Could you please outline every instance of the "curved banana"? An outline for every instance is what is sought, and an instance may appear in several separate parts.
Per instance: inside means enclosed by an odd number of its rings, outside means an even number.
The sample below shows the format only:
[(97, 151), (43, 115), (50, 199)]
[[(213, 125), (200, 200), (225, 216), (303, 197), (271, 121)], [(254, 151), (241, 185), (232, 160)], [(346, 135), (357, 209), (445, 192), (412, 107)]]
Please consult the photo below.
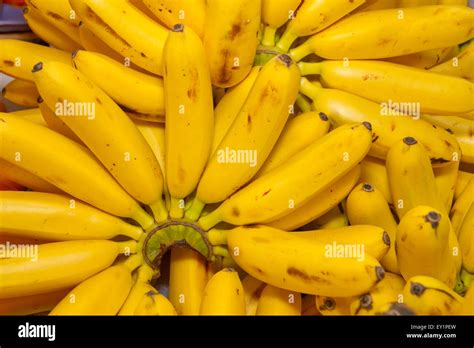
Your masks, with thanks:
[(470, 80), (474, 79), (474, 44), (471, 43), (455, 57), (445, 62), (435, 66), (430, 69), (431, 72), (458, 77)]
[(43, 119), (41, 111), (38, 106), (38, 108), (26, 109), (16, 111), (7, 113), (10, 115), (15, 116), (16, 116), (33, 123), (44, 127), (48, 127), (47, 123)]
[(358, 7), (364, 4), (365, 0), (354, 0), (350, 1), (344, 0), (307, 0), (302, 2), (297, 11), (295, 16), (290, 20), (286, 29), (277, 45), (283, 51), (287, 52), (297, 38), (303, 36), (309, 36), (321, 31), (334, 23)]
[(138, 240), (143, 234), (142, 228), (131, 225), (116, 217), (112, 216), (65, 195), (35, 192), (12, 192), (0, 192), (0, 219), (2, 223), (1, 231), (14, 235), (58, 241), (67, 240), (76, 240), (111, 239), (119, 235), (123, 235)]
[[(119, 185), (87, 149), (73, 141), (49, 129), (7, 114), (0, 114), (0, 133), (2, 140), (2, 145), (0, 149), (0, 158), (18, 166), (22, 169), (26, 170), (56, 186), (65, 192), (108, 213), (119, 216), (132, 218), (145, 228), (151, 227), (153, 220)], [(94, 190), (90, 185), (94, 182)]]
[(473, 231), (474, 221), (474, 205), (471, 205), (466, 214), (460, 227), (458, 235), (459, 243), (462, 254), (463, 263), (463, 267), (469, 272), (474, 273), (474, 235)]
[(79, 31), (81, 43), (84, 48), (88, 51), (92, 52), (96, 52), (107, 56), (123, 64), (127, 62), (127, 58), (122, 57), (120, 54), (115, 51), (103, 41), (93, 32), (88, 28), (84, 22), (80, 22), (79, 27)]
[(16, 257), (0, 259), (0, 272), (2, 279), (0, 286), (0, 298), (18, 297), (51, 292), (73, 286), (110, 266), (120, 253), (133, 253), (136, 248), (136, 242), (116, 242), (104, 240), (83, 240), (79, 241), (68, 241), (44, 244), (37, 246), (37, 254), (31, 253), (30, 257), (20, 258)]
[(171, 203), (170, 216), (178, 218), (182, 216), (185, 208), (178, 201), (185, 198), (192, 193), (198, 184), (210, 154), (213, 130), (213, 103), (211, 82), (204, 48), (198, 36), (189, 28), (176, 24), (170, 34), (165, 46), (164, 55), (165, 72), (164, 77), (166, 117), (165, 137), (166, 141), (166, 158), (167, 186), (171, 196)]
[(453, 161), (447, 165), (433, 169), (434, 176), (437, 190), (439, 194), (439, 197), (442, 201), (444, 205), (445, 211), (449, 212), (451, 209), (453, 201), (455, 188), (459, 170), (460, 161)]
[(386, 162), (382, 160), (371, 156), (366, 156), (361, 163), (361, 172), (358, 184), (359, 183), (369, 183), (382, 193), (384, 197), (389, 204), (392, 204), (393, 202), (390, 190), (388, 178), (385, 163)]
[[(350, 60), (346, 61), (300, 62), (298, 65), (302, 75), (319, 75), (321, 82), (324, 87), (342, 90), (362, 97), (377, 103), (392, 103), (399, 106), (397, 110), (401, 113), (419, 117), (420, 113), (445, 114), (459, 114), (468, 113), (474, 110), (474, 84), (466, 80), (450, 76), (442, 75), (423, 70), (387, 62), (375, 61)], [(417, 105), (409, 110), (402, 110), (402, 105)]]
[(147, 284), (147, 291), (143, 295), (135, 310), (134, 315), (163, 316), (176, 316), (177, 314), (176, 310), (168, 299), (157, 291), (153, 286)]
[(246, 306), (243, 287), (237, 272), (230, 268), (225, 268), (214, 275), (207, 284), (204, 290), (200, 312), (201, 315), (246, 315)]
[(469, 209), (473, 203), (474, 191), (474, 178), (471, 178), (459, 197), (456, 201), (450, 213), (451, 222), (454, 230), (455, 234), (458, 235), (466, 215)]
[(151, 291), (149, 283), (152, 279), (154, 271), (147, 263), (143, 263), (133, 275), (135, 279), (134, 278), (134, 283), (126, 299), (120, 309), (117, 315), (134, 315), (136, 308), (148, 291)]
[(295, 292), (274, 287), (268, 284), (266, 285), (261, 294), (258, 304), (256, 315), (260, 315), (267, 316), (271, 315), (282, 316), (301, 316), (301, 294)]
[(162, 199), (163, 180), (159, 164), (149, 146), (139, 131), (128, 117), (115, 103), (112, 99), (85, 76), (73, 68), (63, 64), (54, 62), (39, 64), (35, 67), (35, 81), (42, 97), (48, 106), (87, 146), (94, 153), (104, 166), (128, 193), (140, 202), (150, 205), (157, 220), (162, 220), (167, 216)]
[(92, 32), (111, 48), (125, 58), (128, 58), (131, 62), (152, 73), (162, 75), (163, 73), (163, 50), (168, 34), (167, 30), (155, 21), (142, 12), (127, 0), (116, 0), (112, 1), (102, 0), (70, 0), (70, 4), (81, 19)]
[(441, 166), (461, 157), (460, 149), (455, 137), (447, 131), (433, 126), (428, 122), (408, 116), (384, 116), (384, 112), (388, 110), (378, 104), (340, 90), (319, 88), (303, 77), (300, 87), (301, 92), (312, 99), (314, 108), (323, 112), (337, 125), (347, 124), (353, 122), (369, 122), (372, 126), (374, 135), (373, 142), (369, 155), (379, 158), (385, 159), (389, 150), (393, 144), (407, 136), (416, 134), (417, 140), (425, 146), (433, 165)]
[[(308, 202), (314, 197), (335, 183), (356, 166), (367, 153), (371, 144), (371, 128), (369, 123), (362, 124), (350, 124), (339, 128), (327, 134), (294, 156), (284, 164), (278, 167), (254, 181), (227, 199), (214, 211), (198, 220), (201, 227), (207, 230), (222, 221), (237, 225), (272, 221), (284, 216)], [(318, 157), (318, 161), (313, 160)]]
[(244, 79), (248, 74), (252, 68), (258, 43), (257, 34), (260, 26), (261, 6), (261, 0), (235, 0), (230, 2), (226, 0), (207, 0), (206, 4), (206, 23), (204, 27), (204, 31), (203, 42), (210, 68), (212, 84), (219, 87), (230, 87), (235, 85)]
[(388, 203), (382, 193), (374, 186), (368, 183), (361, 183), (350, 193), (346, 201), (347, 213), (351, 225), (360, 225), (365, 224), (377, 226), (383, 228), (387, 233), (391, 242), (389, 250), (386, 255), (381, 261), (383, 267), (390, 272), (395, 273), (399, 273), (397, 262), (397, 257), (395, 249), (395, 245), (397, 230), (397, 223), (392, 214)]
[(82, 145), (83, 144), (79, 137), (56, 115), (54, 111), (49, 108), (44, 101), (42, 97), (39, 97), (37, 101), (38, 101), (38, 106), (42, 116), (44, 120), (49, 128), (64, 136), (69, 138), (69, 139), (73, 140)]
[[(297, 61), (312, 53), (326, 59), (378, 59), (405, 55), (426, 50), (453, 46), (467, 41), (472, 38), (474, 31), (474, 10), (468, 7), (438, 5), (440, 6), (426, 6), (402, 9), (390, 9), (357, 13), (346, 18), (333, 25), (323, 32), (316, 34), (299, 46), (289, 51), (292, 58)], [(410, 30), (406, 30), (407, 25), (410, 25)]]
[(238, 227), (230, 231), (227, 237), (229, 250), (236, 263), (254, 277), (274, 286), (284, 289), (309, 294), (317, 294), (327, 296), (345, 297), (361, 294), (367, 291), (383, 278), (384, 271), (375, 258), (367, 254), (362, 261), (348, 254), (338, 256), (331, 246), (323, 243), (302, 238), (290, 233), (260, 225), (249, 227)]
[(413, 67), (426, 70), (431, 68), (437, 65), (445, 62), (456, 56), (459, 52), (459, 46), (455, 44), (455, 46), (433, 49), (400, 56), (388, 58), (384, 59), (384, 61)]
[(8, 83), (2, 90), (2, 97), (7, 100), (16, 104), (27, 107), (34, 108), (38, 107), (37, 100), (39, 96), (38, 91), (34, 83), (26, 80), (16, 79)]
[(357, 297), (340, 297), (318, 296), (318, 294), (315, 298), (315, 302), (317, 310), (324, 316), (332, 316), (345, 315), (347, 316), (351, 314), (350, 309), (350, 304)]
[(257, 310), (258, 303), (262, 292), (266, 285), (265, 283), (247, 274), (242, 280), (242, 284), (244, 292), (245, 299), (246, 305), (246, 315), (255, 315)]
[(460, 170), (457, 177), (454, 195), (454, 199), (456, 202), (461, 195), (464, 190), (467, 186), (470, 180), (470, 179), (474, 177), (474, 174)]
[(266, 46), (275, 46), (275, 35), (278, 28), (282, 26), (295, 15), (295, 11), (303, 0), (262, 0), (262, 22), (265, 26), (262, 40), (262, 44)]
[(66, 296), (70, 289), (61, 289), (56, 291), (40, 294), (19, 297), (0, 299), (0, 315), (5, 316), (23, 316), (47, 312), (51, 310)]

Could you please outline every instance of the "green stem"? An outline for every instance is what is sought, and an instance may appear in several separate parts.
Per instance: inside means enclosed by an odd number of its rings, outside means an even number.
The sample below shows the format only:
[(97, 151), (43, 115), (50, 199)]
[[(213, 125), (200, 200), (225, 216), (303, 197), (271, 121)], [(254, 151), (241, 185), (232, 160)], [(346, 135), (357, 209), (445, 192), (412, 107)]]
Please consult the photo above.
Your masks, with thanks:
[(298, 94), (296, 100), (296, 104), (301, 110), (304, 113), (312, 111), (311, 107), (311, 103), (303, 96), (304, 95)]
[(183, 209), (180, 205), (181, 203), (181, 199), (173, 197), (171, 197), (170, 206), (170, 210), (169, 214), (171, 218), (175, 219), (179, 219), (183, 217), (184, 213), (184, 207)]
[(154, 219), (148, 214), (139, 206), (137, 204), (137, 208), (135, 211), (130, 217), (131, 218), (140, 224), (145, 231), (154, 225)]
[(203, 230), (207, 231), (222, 221), (220, 214), (219, 208), (218, 208), (207, 215), (201, 217), (198, 221), (198, 223)]
[(289, 49), (298, 36), (294, 34), (288, 30), (286, 30), (279, 41), (278, 40), (277, 47), (279, 48), (283, 51), (287, 53)]
[(146, 263), (142, 264), (138, 270), (138, 277), (137, 281), (149, 282), (152, 278), (154, 273), (153, 269), (147, 264)]
[(129, 257), (124, 261), (124, 265), (132, 271), (133, 271), (141, 265), (142, 265), (143, 261), (143, 259), (142, 255), (141, 255), (136, 254)]
[(312, 63), (306, 62), (299, 62), (298, 65), (300, 71), (302, 76), (311, 75), (320, 75), (321, 73), (321, 63), (317, 62), (310, 62)]
[(120, 253), (123, 254), (128, 252), (131, 254), (135, 254), (137, 251), (137, 245), (138, 245), (137, 241), (133, 240), (128, 241), (117, 242), (119, 245), (120, 249)]
[(197, 221), (201, 214), (205, 206), (205, 203), (201, 201), (196, 197), (195, 197), (189, 209), (185, 212), (185, 217), (193, 221)]
[(159, 222), (167, 220), (168, 216), (168, 213), (164, 202), (162, 198), (161, 197), (158, 201), (150, 205), (150, 207), (153, 213), (155, 220), (155, 221)]
[(120, 226), (120, 235), (126, 236), (131, 238), (135, 240), (139, 240), (143, 235), (144, 233), (141, 227), (140, 227), (123, 222)]
[(295, 49), (290, 50), (289, 54), (294, 61), (298, 62), (308, 55), (312, 53), (312, 49), (310, 43), (309, 44), (307, 40), (306, 42), (305, 42), (299, 46), (294, 48)]
[(227, 236), (230, 231), (231, 230), (224, 230), (218, 229), (212, 228), (214, 229), (209, 230), (207, 234), (207, 235), (209, 242), (213, 245), (227, 245)]
[(230, 258), (230, 255), (228, 250), (227, 247), (221, 246), (214, 246), (213, 249), (213, 254), (216, 256), (221, 256), (226, 258)]
[(276, 31), (277, 29), (269, 26), (265, 26), (262, 40), (262, 44), (265, 46), (274, 46), (275, 44), (275, 39)]
[(317, 86), (316, 86), (308, 80), (309, 79), (303, 77), (300, 81), (300, 89), (299, 87), (300, 93), (301, 93), (306, 96), (313, 100), (317, 98), (317, 97), (323, 89)]

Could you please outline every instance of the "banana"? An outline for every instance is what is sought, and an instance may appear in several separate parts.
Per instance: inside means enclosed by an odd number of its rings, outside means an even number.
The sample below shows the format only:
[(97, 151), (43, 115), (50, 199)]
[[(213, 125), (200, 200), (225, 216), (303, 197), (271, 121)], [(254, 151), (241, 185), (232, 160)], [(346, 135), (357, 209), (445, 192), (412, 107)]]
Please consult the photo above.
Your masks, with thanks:
[(199, 37), (203, 38), (204, 29), (205, 25), (209, 25), (209, 22), (205, 24), (206, 10), (206, 0), (163, 0), (158, 2), (151, 0), (143, 0), (143, 2), (150, 11), (163, 23), (170, 29), (177, 24), (183, 24), (187, 27), (190, 27)]
[(182, 205), (178, 202), (192, 193), (198, 184), (200, 178), (210, 154), (213, 130), (213, 106), (212, 91), (208, 65), (206, 61), (206, 54), (199, 38), (191, 29), (180, 24), (173, 27), (165, 46), (164, 52), (165, 72), (164, 76), (166, 119), (165, 137), (167, 184), (171, 197), (171, 207), (170, 216), (178, 218), (182, 216), (184, 212)]
[(102, 240), (83, 240), (79, 241), (68, 241), (44, 244), (37, 246), (37, 256), (24, 253), (24, 257), (13, 257), (0, 259), (0, 274), (2, 274), (2, 281), (0, 285), (0, 298), (18, 297), (51, 292), (73, 286), (110, 266), (120, 253), (132, 253), (136, 251), (136, 242), (117, 242)]
[(13, 235), (57, 241), (70, 240), (76, 240), (111, 239), (119, 235), (123, 235), (138, 240), (143, 234), (141, 228), (126, 223), (120, 219), (112, 216), (67, 196), (48, 193), (32, 192), (15, 192), (0, 192), (0, 219), (2, 223), (2, 231)]
[[(92, 81), (106, 93), (116, 102), (128, 110), (144, 114), (165, 115), (163, 81), (160, 77), (155, 77), (136, 71), (117, 62), (113, 59), (99, 53), (83, 51), (77, 51), (73, 57), (74, 66)], [(128, 87), (133, 86), (133, 88)]]
[(6, 315), (10, 316), (14, 315), (19, 316), (23, 316), (47, 312), (51, 310), (66, 296), (70, 289), (61, 289), (56, 291), (47, 293), (12, 298), (0, 299), (0, 315)]
[(459, 114), (468, 113), (474, 110), (474, 84), (466, 80), (450, 76), (442, 75), (414, 68), (382, 61), (365, 61), (352, 60), (348, 61), (326, 61), (314, 63), (300, 62), (298, 65), (303, 76), (315, 74), (320, 76), (321, 83), (324, 87), (342, 90), (362, 97), (377, 103), (392, 103), (396, 105), (418, 105), (410, 113), (398, 110), (403, 113), (419, 117), (420, 113), (445, 114)]
[(388, 234), (390, 242), (390, 248), (385, 256), (381, 261), (382, 266), (388, 271), (394, 273), (399, 273), (397, 262), (397, 256), (395, 250), (395, 245), (397, 229), (397, 223), (392, 214), (388, 203), (382, 193), (374, 186), (368, 183), (362, 183), (357, 186), (354, 189), (349, 195), (346, 202), (347, 208), (347, 214), (351, 225), (359, 225), (366, 224), (381, 227)]
[(281, 38), (277, 43), (277, 47), (286, 52), (287, 52), (295, 40), (299, 37), (312, 35), (328, 27), (358, 7), (364, 4), (365, 0), (355, 0), (351, 1), (343, 0), (307, 0), (302, 2), (297, 11), (295, 16), (290, 20), (286, 29)]
[(214, 275), (207, 284), (204, 290), (200, 312), (201, 315), (246, 315), (246, 306), (243, 286), (236, 271), (230, 268), (225, 268)]
[(262, 22), (265, 26), (262, 40), (262, 44), (266, 46), (275, 46), (275, 36), (277, 29), (285, 24), (289, 19), (293, 18), (296, 10), (302, 1), (300, 0), (262, 0)]
[(333, 184), (329, 186), (298, 208), (280, 218), (264, 223), (268, 226), (288, 231), (291, 231), (301, 227), (312, 221), (321, 217), (336, 207), (350, 192), (356, 184), (360, 174), (360, 165), (358, 165)]
[[(306, 56), (312, 53), (326, 59), (378, 59), (405, 55), (426, 50), (453, 46), (467, 41), (472, 38), (474, 31), (474, 10), (467, 7), (438, 5), (401, 9), (390, 9), (357, 13), (339, 21), (323, 32), (316, 34), (299, 46), (291, 50), (290, 54), (295, 61), (299, 61)], [(410, 25), (410, 30), (406, 30), (407, 25)]]
[[(0, 133), (2, 140), (2, 145), (0, 149), (0, 158), (9, 162), (47, 181), (67, 193), (108, 213), (123, 217), (129, 217), (140, 223), (145, 229), (153, 225), (153, 220), (115, 181), (87, 149), (71, 140), (49, 129), (7, 114), (0, 114)], [(94, 183), (94, 191), (91, 190), (91, 183)]]
[(203, 292), (206, 285), (207, 278), (206, 263), (205, 258), (196, 251), (178, 247), (174, 247), (171, 252), (169, 291), (169, 298), (174, 307), (179, 315), (199, 315), (201, 303), (203, 299)]
[(68, 0), (26, 0), (27, 5), (31, 8), (33, 8), (40, 14), (42, 19), (67, 36), (76, 43), (80, 45), (80, 41), (78, 29), (79, 23), (79, 19), (71, 7)]
[(246, 275), (242, 280), (242, 284), (244, 292), (246, 307), (246, 315), (255, 315), (257, 310), (258, 303), (262, 292), (266, 285), (261, 281), (255, 278), (250, 275)]
[(474, 79), (474, 45), (471, 43), (455, 57), (445, 62), (435, 66), (430, 69), (431, 72), (458, 77), (470, 80)]
[(270, 285), (266, 285), (261, 294), (258, 304), (256, 315), (267, 316), (271, 315), (284, 316), (301, 316), (302, 307), (301, 300), (301, 294), (275, 287)]
[(473, 231), (474, 221), (474, 205), (471, 204), (466, 214), (460, 227), (458, 235), (460, 248), (462, 253), (463, 267), (469, 272), (474, 273), (474, 235)]
[(335, 297), (321, 296), (317, 295), (319, 296), (315, 296), (315, 302), (317, 310), (324, 316), (333, 316), (344, 315), (346, 316), (351, 314), (350, 309), (350, 304), (357, 297)]
[(135, 311), (140, 303), (147, 292), (151, 290), (151, 285), (148, 283), (152, 280), (153, 274), (153, 270), (147, 263), (143, 263), (133, 275), (137, 277), (134, 279), (134, 283), (127, 297), (119, 311), (117, 315), (134, 315)]
[(474, 192), (474, 178), (471, 178), (460, 195), (457, 199), (450, 213), (451, 221), (455, 234), (458, 235), (466, 215), (473, 202)]
[(163, 73), (163, 50), (168, 34), (167, 30), (162, 26), (147, 16), (127, 0), (116, 0), (112, 1), (100, 0), (70, 0), (70, 4), (75, 11), (88, 28), (108, 46), (131, 62), (152, 73), (162, 75)]
[(18, 40), (13, 40), (5, 39), (0, 41), (0, 71), (6, 74), (23, 80), (34, 81), (32, 70), (35, 64), (41, 61), (57, 61), (71, 65), (72, 61), (70, 54), (60, 50)]
[(176, 316), (177, 314), (176, 310), (168, 299), (157, 291), (153, 286), (147, 284), (147, 291), (143, 295), (141, 300), (135, 310), (134, 315), (147, 315), (151, 316), (155, 315), (164, 316)]
[(388, 178), (385, 163), (386, 162), (371, 156), (366, 156), (361, 163), (361, 172), (358, 183), (369, 183), (382, 193), (386, 201), (390, 204), (394, 203), (393, 202), (390, 190)]
[(459, 170), (459, 161), (454, 161), (443, 167), (433, 168), (433, 171), (436, 185), (440, 198), (443, 202), (445, 209), (448, 213), (451, 209), (453, 201), (455, 188)]
[(400, 56), (388, 58), (384, 59), (384, 61), (413, 67), (426, 70), (432, 68), (437, 65), (445, 62), (456, 56), (459, 52), (459, 46), (455, 44), (455, 46), (433, 49)]
[(309, 294), (316, 294), (326, 296), (346, 297), (361, 294), (368, 291), (383, 277), (384, 271), (375, 258), (369, 255), (365, 255), (363, 260), (359, 260), (351, 255), (337, 256), (330, 246), (323, 243), (302, 238), (290, 233), (260, 225), (249, 227), (238, 227), (230, 231), (227, 237), (229, 250), (236, 263), (252, 276), (269, 284), (284, 289)]
[[(362, 124), (352, 124), (341, 127), (327, 134), (306, 148), (282, 165), (254, 181), (227, 199), (214, 211), (200, 219), (199, 223), (203, 229), (207, 230), (222, 221), (237, 225), (273, 221), (290, 213), (301, 206), (339, 180), (358, 164), (367, 153), (371, 144), (371, 128), (369, 123)], [(318, 157), (318, 161), (313, 160)]]
[(394, 143), (412, 134), (416, 134), (417, 140), (425, 146), (433, 165), (440, 166), (459, 158), (461, 153), (455, 137), (446, 130), (436, 127), (423, 120), (415, 119), (409, 116), (384, 116), (384, 108), (378, 104), (340, 90), (320, 88), (303, 78), (301, 82), (300, 91), (312, 99), (314, 108), (323, 112), (337, 125), (355, 122), (369, 122), (372, 126), (374, 135), (373, 142), (369, 155), (382, 159), (386, 158), (388, 151)]
[(457, 5), (464, 6), (468, 6), (468, 0), (438, 0), (438, 4), (451, 5)]
[(229, 87), (234, 86), (245, 78), (251, 70), (253, 64), (258, 43), (258, 39), (257, 34), (259, 30), (261, 13), (261, 0), (235, 0), (230, 2), (226, 0), (207, 0), (206, 5), (206, 24), (204, 27), (203, 42), (210, 68), (212, 84), (219, 87)]
[(404, 278), (408, 279), (416, 275), (424, 275), (434, 277), (451, 287), (454, 287), (456, 276), (459, 270), (457, 269), (454, 256), (452, 256), (449, 246), (450, 231), (451, 227), (447, 215), (428, 206), (420, 205), (407, 212), (402, 218), (398, 227), (396, 242), (396, 247), (399, 269)]
[(231, 126), (248, 96), (263, 66), (254, 66), (246, 78), (238, 84), (228, 90), (216, 106), (214, 112), (214, 130), (213, 141), (211, 149), (211, 154), (215, 151)]
[(328, 118), (324, 113), (308, 112), (300, 115), (288, 121), (279, 138), (263, 165), (255, 176), (254, 179), (264, 175), (285, 162), (294, 155), (314, 142), (326, 134), (329, 130), (330, 123)]
[(470, 180), (470, 179), (474, 177), (474, 174), (468, 172), (460, 171), (459, 170), (457, 178), (455, 190), (454, 195), (455, 202), (459, 198), (464, 190), (467, 186)]
[(401, 8), (405, 8), (423, 6), (437, 5), (439, 1), (437, 0), (397, 0), (397, 6)]
[(34, 108), (18, 110), (19, 111), (10, 112), (7, 114), (14, 115), (20, 117), (25, 120), (27, 120), (36, 124), (44, 127), (48, 127), (42, 116), (41, 110), (39, 108)]
[(53, 46), (64, 51), (72, 52), (81, 48), (79, 44), (64, 33), (58, 28), (51, 24), (46, 21), (44, 16), (38, 11), (33, 7), (24, 7), (23, 10), (23, 15), (30, 29), (39, 37)]
[[(205, 204), (221, 202), (247, 183), (259, 170), (270, 153), (283, 129), (296, 98), (299, 78), (299, 73), (296, 66), (287, 55), (278, 55), (267, 63), (259, 74), (246, 100), (228, 131), (209, 160), (198, 186), (195, 200), (187, 216), (192, 219), (197, 219)], [(225, 177), (226, 181), (220, 180)]]
[(378, 10), (393, 8), (397, 7), (397, 0), (367, 0), (364, 4), (357, 8), (355, 12), (371, 11)]
[(123, 64), (129, 61), (125, 58), (115, 51), (103, 41), (93, 32), (88, 28), (84, 22), (80, 22), (79, 27), (79, 32), (80, 36), (81, 44), (86, 50), (92, 52), (96, 52), (107, 56)]
[(383, 280), (380, 282), (366, 294), (359, 297), (350, 303), (350, 311), (351, 315), (374, 315), (381, 314), (386, 305), (391, 303), (398, 302), (402, 297), (403, 290), (406, 283), (404, 279), (398, 275), (386, 272)]
[(162, 199), (163, 180), (159, 164), (145, 139), (124, 112), (117, 106), (113, 100), (84, 75), (71, 67), (60, 63), (49, 62), (38, 64), (35, 68), (35, 80), (39, 91), (44, 101), (55, 113), (87, 146), (94, 153), (104, 166), (131, 196), (145, 204), (150, 205), (157, 220), (162, 220), (167, 216)]
[(312, 228), (319, 229), (333, 229), (345, 227), (349, 225), (348, 217), (345, 212), (344, 205), (344, 201), (341, 201), (338, 205), (334, 207), (326, 213), (308, 224), (303, 229)]
[(16, 79), (8, 83), (2, 90), (2, 94), (3, 98), (12, 102), (18, 105), (34, 108), (38, 106), (37, 100), (39, 96), (38, 91), (34, 83), (26, 80)]
[(53, 316), (62, 315), (116, 315), (125, 301), (132, 286), (132, 278), (131, 273), (140, 263), (142, 257), (135, 255), (129, 258), (124, 262), (120, 264), (112, 266), (89, 278), (71, 290), (65, 298), (59, 302), (49, 314)]
[(406, 284), (403, 290), (403, 302), (417, 314), (415, 315), (453, 315), (463, 306), (463, 298), (457, 294), (449, 287), (445, 284), (437, 279), (423, 275), (419, 275), (409, 279)]

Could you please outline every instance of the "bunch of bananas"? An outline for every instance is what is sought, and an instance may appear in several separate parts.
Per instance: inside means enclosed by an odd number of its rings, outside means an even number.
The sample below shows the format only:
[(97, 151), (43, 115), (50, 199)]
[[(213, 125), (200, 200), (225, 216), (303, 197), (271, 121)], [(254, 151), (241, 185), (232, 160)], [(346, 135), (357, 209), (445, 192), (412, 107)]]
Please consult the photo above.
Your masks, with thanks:
[[(3, 89), (3, 97), (26, 110), (0, 114), (0, 314), (103, 315), (431, 315), (474, 314), (474, 138), (474, 43), (474, 13), (465, 0), (304, 0), (27, 0), (23, 15), (33, 31), (50, 46), (0, 39), (0, 72), (16, 78)], [(160, 262), (169, 250), (169, 270)], [(164, 288), (161, 272), (170, 273)]]

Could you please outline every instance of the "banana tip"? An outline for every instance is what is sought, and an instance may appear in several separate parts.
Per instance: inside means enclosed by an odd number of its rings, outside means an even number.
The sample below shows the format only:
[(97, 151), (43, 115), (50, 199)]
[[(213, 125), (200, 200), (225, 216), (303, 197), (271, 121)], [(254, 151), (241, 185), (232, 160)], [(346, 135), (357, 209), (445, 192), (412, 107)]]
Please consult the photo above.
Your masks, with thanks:
[(184, 30), (184, 24), (178, 23), (180, 24), (176, 24), (172, 27), (172, 31), (175, 32), (183, 32)]
[(286, 54), (282, 54), (278, 56), (278, 59), (282, 62), (288, 67), (290, 67), (293, 62), (292, 58), (288, 55)]
[(76, 50), (71, 53), (71, 57), (74, 59), (77, 55), (78, 54), (78, 50)]
[(432, 211), (427, 214), (425, 219), (426, 219), (427, 222), (431, 223), (432, 228), (435, 229), (437, 228), (441, 219), (441, 215), (434, 211)]
[(413, 137), (405, 137), (404, 139), (403, 137), (403, 142), (407, 145), (413, 145), (417, 144), (417, 140)]
[(35, 64), (32, 70), (33, 73), (37, 72), (41, 70), (42, 70), (43, 66), (43, 62), (37, 62), (39, 63)]
[(372, 298), (370, 294), (365, 294), (360, 297), (360, 304), (362, 308), (371, 308), (372, 304)]
[(373, 192), (374, 190), (373, 186), (369, 183), (364, 183), (362, 186), (363, 191), (368, 192)]
[(389, 246), (390, 246), (391, 241), (390, 238), (389, 234), (385, 231), (383, 233), (383, 238), (382, 238), (384, 243)]
[(44, 100), (43, 99), (41, 96), (38, 96), (37, 101), (38, 105), (39, 104), (43, 103)]
[(376, 266), (375, 269), (377, 282), (381, 281), (384, 277), (385, 273), (385, 271), (382, 267), (378, 266)]
[(391, 305), (388, 311), (387, 311), (381, 314), (383, 315), (394, 316), (415, 315), (415, 314), (410, 308), (405, 305), (401, 303), (396, 302)]
[(411, 295), (412, 294), (418, 296), (422, 295), (425, 290), (425, 288), (422, 284), (414, 282), (412, 282), (410, 288)]
[(329, 121), (329, 119), (327, 115), (325, 113), (321, 112), (320, 111), (319, 116), (322, 121)]
[(29, 8), (28, 7), (24, 7), (22, 10), (23, 15), (24, 14), (28, 14), (29, 10)]
[(362, 123), (364, 124), (363, 125), (370, 131), (372, 131), (372, 127), (371, 123), (370, 123), (366, 121)]

